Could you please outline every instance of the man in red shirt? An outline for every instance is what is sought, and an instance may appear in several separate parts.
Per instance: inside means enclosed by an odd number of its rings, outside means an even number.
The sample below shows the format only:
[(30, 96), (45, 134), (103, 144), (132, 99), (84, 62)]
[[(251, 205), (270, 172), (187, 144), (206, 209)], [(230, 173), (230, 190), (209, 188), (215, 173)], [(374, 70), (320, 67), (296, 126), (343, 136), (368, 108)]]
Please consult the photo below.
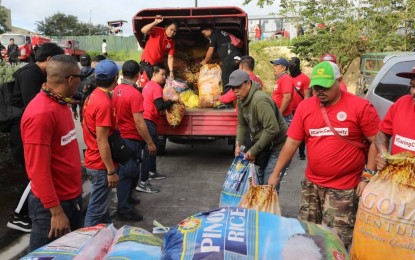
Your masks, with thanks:
[(47, 81), (42, 87), (41, 92), (36, 95), (26, 108), (21, 121), (21, 133), (23, 144), (26, 170), (31, 183), (31, 190), (28, 201), (29, 205), (29, 214), (32, 221), (32, 229), (30, 239), (30, 252), (73, 230), (82, 227), (82, 179), (79, 149), (73, 120), (68, 104), (73, 101), (70, 97), (76, 94), (81, 79), (80, 70), (75, 58), (61, 54), (51, 57), (46, 68)]
[(274, 73), (276, 80), (276, 82), (272, 96), (272, 98), (280, 110), (281, 113), (284, 117), (288, 125), (289, 125), (292, 119), (292, 110), (294, 91), (294, 86), (291, 77), (288, 75), (287, 70), (289, 66), (289, 62), (283, 58), (279, 58), (279, 59), (269, 62), (274, 65)]
[[(311, 95), (310, 87), (309, 86), (310, 82), (310, 78), (301, 71), (300, 64), (300, 59), (296, 57), (292, 57), (290, 60), (290, 65), (289, 69), (294, 85), (293, 109), (293, 115), (294, 115), (298, 105), (301, 102), (305, 99), (309, 98)], [(299, 148), (299, 160), (306, 160), (305, 149), (305, 142), (302, 142)]]
[[(163, 90), (161, 86), (165, 83), (166, 77), (166, 68), (161, 64), (156, 64), (154, 67), (153, 77), (144, 88), (142, 93), (144, 100), (144, 111), (143, 115), (150, 135), (156, 145), (157, 143), (157, 123), (159, 119), (159, 112), (168, 108), (175, 102), (178, 101), (178, 95), (172, 100), (163, 101)], [(159, 188), (152, 186), (149, 180), (157, 179), (163, 179), (167, 177), (157, 171), (156, 162), (156, 154), (150, 154), (149, 149), (145, 149), (143, 157), (141, 177), (139, 178), (141, 179), (136, 188), (137, 191), (151, 193), (159, 192)]]
[[(263, 84), (261, 80), (258, 76), (254, 74), (253, 69), (254, 71), (255, 62), (254, 58), (250, 56), (244, 56), (240, 57), (239, 65), (239, 69), (244, 71), (248, 73), (249, 76), (252, 81), (258, 83), (258, 85), (261, 91), (263, 88)], [(219, 97), (219, 101), (224, 104), (229, 104), (233, 103), (236, 99), (235, 93), (234, 93), (232, 89), (231, 89), (223, 95)]]
[[(148, 37), (141, 59), (140, 65), (142, 70), (146, 72), (146, 76), (143, 75), (142, 78), (146, 78), (151, 80), (153, 71), (153, 67), (155, 64), (162, 63), (164, 58), (167, 53), (168, 55), (167, 62), (171, 78), (174, 78), (174, 69), (173, 71), (174, 60), (175, 42), (173, 39), (176, 34), (178, 25), (175, 21), (171, 20), (167, 20), (164, 22), (165, 26), (164, 28), (157, 26), (165, 20), (160, 16), (152, 22), (142, 27), (141, 32)], [(143, 87), (148, 82), (143, 82), (142, 85)]]
[(414, 126), (415, 118), (415, 66), (411, 72), (403, 72), (395, 74), (400, 77), (409, 79), (410, 90), (410, 94), (401, 97), (391, 106), (380, 124), (379, 131), (376, 136), (375, 141), (378, 152), (376, 160), (377, 162), (377, 169), (381, 170), (385, 168), (387, 164), (386, 160), (382, 156), (383, 153), (387, 152), (391, 138), (392, 138), (391, 147), (391, 154), (402, 153), (400, 152), (408, 151), (415, 154), (415, 130)]
[(115, 111), (117, 126), (121, 136), (126, 144), (136, 154), (127, 163), (119, 165), (119, 184), (117, 188), (117, 196), (118, 200), (117, 211), (117, 219), (123, 221), (141, 221), (143, 217), (133, 212), (133, 204), (137, 201), (131, 197), (132, 193), (138, 182), (140, 173), (140, 162), (142, 155), (142, 147), (146, 144), (151, 155), (156, 154), (156, 146), (152, 140), (143, 117), (143, 97), (136, 84), (140, 70), (139, 64), (133, 60), (129, 60), (124, 63), (122, 68), (123, 78), (120, 85), (116, 86), (113, 92), (112, 103)]
[(117, 65), (111, 60), (106, 59), (99, 62), (95, 69), (96, 89), (86, 99), (83, 108), (83, 119), (82, 123), (84, 140), (87, 147), (85, 154), (85, 165), (87, 173), (92, 185), (89, 203), (85, 218), (85, 227), (94, 226), (100, 223), (112, 223), (109, 213), (108, 208), (110, 200), (111, 189), (118, 185), (119, 179), (116, 170), (116, 165), (112, 159), (108, 138), (115, 129), (115, 119), (113, 109), (111, 102), (111, 92), (117, 84), (119, 70)]
[[(350, 245), (354, 226), (356, 199), (356, 195), (360, 196), (367, 183), (361, 180), (362, 172), (365, 168), (366, 160), (364, 148), (356, 146), (366, 140), (372, 143), (367, 166), (374, 170), (376, 153), (373, 141), (378, 128), (379, 118), (373, 106), (366, 100), (346, 92), (340, 91), (341, 74), (335, 63), (325, 61), (318, 64), (313, 70), (310, 84), (313, 88), (314, 96), (301, 102), (297, 109), (287, 134), (288, 138), (282, 150), (268, 184), (275, 185), (279, 184), (279, 174), (286, 164), (293, 156), (301, 143), (305, 138), (308, 160), (305, 174), (305, 178), (302, 182), (302, 191), (301, 206), (299, 214), (299, 219), (325, 225), (332, 227), (343, 241), (346, 247)], [(331, 129), (338, 132), (337, 136)]]

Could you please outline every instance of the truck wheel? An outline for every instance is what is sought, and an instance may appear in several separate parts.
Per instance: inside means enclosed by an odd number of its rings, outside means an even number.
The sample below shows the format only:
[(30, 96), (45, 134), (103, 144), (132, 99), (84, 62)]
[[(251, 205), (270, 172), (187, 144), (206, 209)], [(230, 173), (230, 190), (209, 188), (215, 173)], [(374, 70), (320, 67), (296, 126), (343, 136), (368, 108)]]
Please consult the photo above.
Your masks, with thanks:
[(164, 154), (166, 149), (166, 140), (165, 136), (158, 136), (157, 149), (157, 154), (160, 155)]

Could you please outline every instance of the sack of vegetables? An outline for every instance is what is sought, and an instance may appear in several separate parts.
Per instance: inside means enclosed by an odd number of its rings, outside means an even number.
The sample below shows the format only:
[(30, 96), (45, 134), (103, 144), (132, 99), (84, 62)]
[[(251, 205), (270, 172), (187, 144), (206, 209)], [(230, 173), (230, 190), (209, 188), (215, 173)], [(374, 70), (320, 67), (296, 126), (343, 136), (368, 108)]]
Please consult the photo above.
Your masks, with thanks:
[(178, 125), (179, 125), (183, 118), (186, 110), (186, 106), (184, 104), (180, 103), (174, 103), (171, 107), (166, 110), (166, 118), (169, 124), (170, 125), (174, 127)]

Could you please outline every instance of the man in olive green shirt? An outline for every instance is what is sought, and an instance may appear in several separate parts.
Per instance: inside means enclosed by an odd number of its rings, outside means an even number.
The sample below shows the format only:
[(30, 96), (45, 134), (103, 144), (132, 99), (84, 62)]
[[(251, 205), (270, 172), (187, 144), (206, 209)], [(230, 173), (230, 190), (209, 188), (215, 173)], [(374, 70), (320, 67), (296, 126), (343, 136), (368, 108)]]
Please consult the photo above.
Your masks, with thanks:
[(255, 163), (259, 168), (259, 184), (267, 184), (268, 179), (272, 172), (286, 138), (286, 132), (288, 127), (278, 108), (270, 96), (260, 90), (257, 83), (250, 80), (249, 75), (244, 71), (240, 70), (236, 70), (230, 75), (228, 85), (232, 88), (238, 100), (238, 125), (236, 142), (235, 155), (239, 155), (241, 151), (241, 145), (249, 148), (245, 154), (245, 159)]

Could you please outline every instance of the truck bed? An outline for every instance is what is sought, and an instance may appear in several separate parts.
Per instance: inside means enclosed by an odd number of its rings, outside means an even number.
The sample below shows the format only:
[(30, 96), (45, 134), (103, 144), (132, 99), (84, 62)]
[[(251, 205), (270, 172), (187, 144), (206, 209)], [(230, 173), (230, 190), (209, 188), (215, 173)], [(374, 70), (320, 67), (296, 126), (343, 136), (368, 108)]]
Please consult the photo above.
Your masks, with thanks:
[(237, 126), (237, 114), (236, 109), (226, 109), (220, 110), (209, 108), (186, 108), (186, 112), (184, 117), (179, 125), (175, 127), (170, 126), (167, 121), (164, 113), (162, 114), (158, 123), (157, 134), (163, 136), (232, 136), (236, 136)]

